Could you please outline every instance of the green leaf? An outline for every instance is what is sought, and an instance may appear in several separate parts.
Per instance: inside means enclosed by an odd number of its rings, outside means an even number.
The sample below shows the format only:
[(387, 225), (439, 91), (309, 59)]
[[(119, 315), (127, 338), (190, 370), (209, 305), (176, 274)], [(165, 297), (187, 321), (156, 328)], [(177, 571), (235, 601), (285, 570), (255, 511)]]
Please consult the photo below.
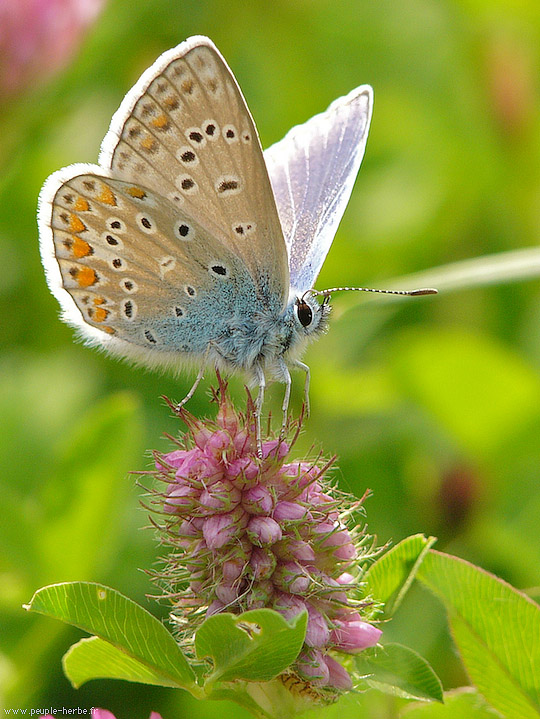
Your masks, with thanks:
[(443, 702), (443, 691), (441, 682), (432, 668), (425, 659), (412, 650), (399, 644), (392, 643), (374, 647), (365, 650), (355, 658), (355, 665), (357, 672), (363, 676), (363, 682), (370, 687), (380, 690), (393, 695), (411, 699)]
[(247, 611), (239, 616), (226, 613), (215, 615), (206, 620), (197, 632), (195, 640), (196, 653), (199, 658), (212, 658), (214, 669), (209, 681), (229, 681), (237, 679), (252, 681), (268, 681), (280, 674), (296, 659), (303, 645), (307, 623), (307, 612), (302, 612), (289, 623), (278, 613), (269, 609)]
[(499, 715), (486, 705), (482, 697), (473, 688), (467, 687), (444, 693), (444, 705), (432, 703), (407, 707), (402, 714), (403, 719), (496, 719)]
[(436, 540), (434, 537), (427, 538), (420, 533), (407, 538), (388, 551), (369, 568), (364, 577), (366, 595), (373, 597), (376, 601), (384, 604), (384, 617), (389, 618), (393, 615), (401, 603), (413, 580), (426, 553)]
[(73, 582), (48, 586), (37, 591), (26, 609), (56, 618), (94, 634), (169, 681), (173, 685), (189, 689), (194, 688), (194, 674), (173, 637), (160, 621), (146, 610), (118, 592), (100, 584), (81, 582)]
[(71, 647), (64, 656), (62, 661), (65, 674), (75, 688), (78, 688), (87, 681), (100, 678), (121, 679), (133, 682), (172, 687), (179, 687), (178, 682), (174, 681), (156, 669), (148, 666), (137, 660), (112, 644), (95, 636), (82, 639)]
[(487, 701), (507, 719), (538, 719), (540, 715), (540, 608), (525, 595), (493, 575), (463, 560), (431, 550), (418, 571), (418, 579), (439, 597), (447, 609), (452, 632), (467, 671), (472, 681)]

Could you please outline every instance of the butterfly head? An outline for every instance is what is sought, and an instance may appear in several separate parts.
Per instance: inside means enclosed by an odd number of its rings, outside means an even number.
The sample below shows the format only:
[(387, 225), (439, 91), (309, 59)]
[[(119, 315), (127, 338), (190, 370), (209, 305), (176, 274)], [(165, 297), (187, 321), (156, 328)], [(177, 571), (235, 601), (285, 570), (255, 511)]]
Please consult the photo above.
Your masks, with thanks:
[(294, 317), (300, 332), (302, 332), (307, 336), (316, 333), (324, 332), (326, 330), (328, 318), (331, 308), (329, 304), (330, 296), (325, 296), (321, 304), (309, 290), (301, 296), (296, 298), (294, 305)]

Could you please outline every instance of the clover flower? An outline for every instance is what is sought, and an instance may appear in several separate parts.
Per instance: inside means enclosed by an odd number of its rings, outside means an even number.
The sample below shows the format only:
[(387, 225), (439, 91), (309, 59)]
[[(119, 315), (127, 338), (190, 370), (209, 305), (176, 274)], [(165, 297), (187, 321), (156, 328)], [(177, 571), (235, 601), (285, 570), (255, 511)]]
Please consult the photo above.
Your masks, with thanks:
[(289, 455), (300, 430), (301, 418), (291, 430), (296, 430), (291, 443), (273, 436), (262, 442), (262, 452), (257, 451), (252, 399), (248, 398), (247, 415), (236, 413), (226, 395), (226, 384), (219, 378), (219, 392), (213, 392), (219, 407), (215, 421), (199, 420), (183, 409), (178, 413), (189, 429), (175, 450), (164, 454), (154, 453), (156, 470), (150, 473), (159, 479), (162, 487), (153, 493), (153, 510), (162, 518), (159, 524), (161, 543), (173, 548), (165, 561), (165, 568), (155, 576), (174, 605), (170, 616), (178, 631), (178, 636), (187, 651), (195, 629), (206, 617), (223, 611), (235, 613), (261, 608), (271, 608), (290, 619), (307, 610), (308, 620), (304, 647), (289, 673), (316, 689), (338, 691), (352, 688), (351, 676), (337, 659), (340, 654), (355, 654), (377, 643), (382, 631), (366, 621), (363, 615), (371, 606), (358, 598), (362, 566), (372, 551), (371, 539), (354, 520), (362, 511), (362, 502), (333, 489), (326, 476), (333, 462), (293, 460)]
[(0, 96), (12, 95), (35, 83), (38, 79), (52, 74), (63, 67), (78, 48), (86, 30), (96, 18), (106, 0), (13, 0), (3, 0), (0, 4), (0, 55)]

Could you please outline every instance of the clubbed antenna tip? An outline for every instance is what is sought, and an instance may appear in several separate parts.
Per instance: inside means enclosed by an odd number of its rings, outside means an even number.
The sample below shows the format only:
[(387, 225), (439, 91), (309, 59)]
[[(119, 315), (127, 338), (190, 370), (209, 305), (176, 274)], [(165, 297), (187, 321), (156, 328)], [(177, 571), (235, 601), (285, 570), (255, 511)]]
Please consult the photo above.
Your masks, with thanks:
[(431, 295), (438, 294), (438, 290), (434, 288), (421, 288), (419, 289), (411, 290), (408, 294), (412, 296)]
[(357, 291), (383, 294), (387, 294), (407, 296), (418, 296), (438, 294), (438, 290), (433, 288), (422, 288), (411, 290), (397, 290), (381, 289), (361, 287), (335, 287), (319, 291), (314, 289), (308, 290), (304, 295), (310, 294), (327, 297), (337, 292), (346, 291)]

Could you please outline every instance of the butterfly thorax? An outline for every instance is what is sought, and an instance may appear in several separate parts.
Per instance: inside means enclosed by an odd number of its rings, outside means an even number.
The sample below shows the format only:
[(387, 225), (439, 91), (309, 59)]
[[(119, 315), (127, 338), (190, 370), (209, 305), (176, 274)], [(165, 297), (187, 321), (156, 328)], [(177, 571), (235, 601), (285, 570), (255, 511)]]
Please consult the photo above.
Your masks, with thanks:
[(240, 369), (249, 374), (254, 374), (256, 366), (260, 366), (265, 372), (276, 378), (281, 379), (283, 362), (287, 365), (299, 358), (309, 341), (325, 331), (330, 307), (326, 304), (321, 305), (315, 298), (309, 297), (302, 301), (294, 296), (281, 314), (262, 309), (256, 312), (250, 317), (237, 318), (228, 322), (223, 332), (209, 343), (209, 360), (222, 367), (236, 370)]

